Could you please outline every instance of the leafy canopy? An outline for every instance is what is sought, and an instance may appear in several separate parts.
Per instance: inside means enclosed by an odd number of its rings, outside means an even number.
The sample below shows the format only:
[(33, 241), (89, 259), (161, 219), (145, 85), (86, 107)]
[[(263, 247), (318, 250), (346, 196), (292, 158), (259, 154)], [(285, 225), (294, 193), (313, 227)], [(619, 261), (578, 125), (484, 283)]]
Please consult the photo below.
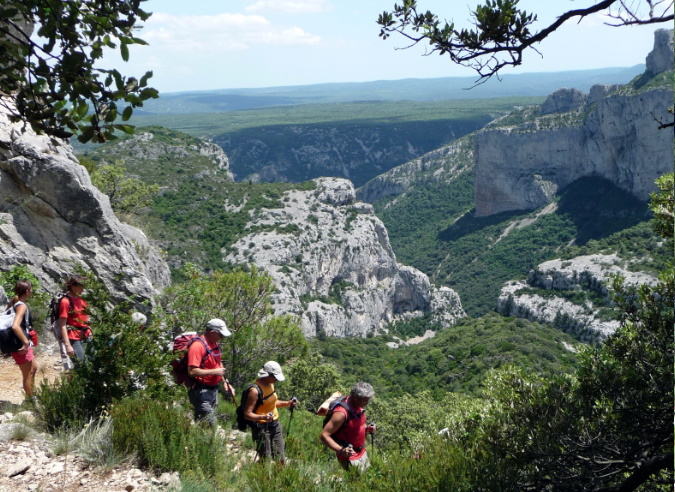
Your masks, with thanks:
[(158, 97), (158, 92), (146, 84), (152, 73), (147, 71), (140, 79), (122, 76), (118, 70), (98, 68), (105, 49), (119, 49), (123, 60), (129, 60), (129, 46), (136, 44), (145, 45), (145, 41), (135, 36), (138, 21), (145, 21), (151, 16), (140, 8), (141, 0), (73, 0), (67, 1), (45, 0), (4, 1), (0, 7), (0, 66), (4, 67), (0, 74), (0, 92), (13, 98), (4, 98), (0, 102), (9, 112), (14, 121), (27, 121), (36, 132), (64, 138), (77, 134), (81, 142), (101, 142), (115, 138), (115, 129), (127, 133), (134, 132), (131, 125), (115, 123), (120, 117), (123, 123), (128, 121), (136, 107), (141, 107), (146, 99)]
[(223, 363), (227, 369), (228, 378), (236, 386), (241, 386), (247, 381), (253, 379), (259, 368), (267, 361), (271, 359), (282, 363), (290, 357), (305, 354), (307, 350), (307, 343), (296, 319), (290, 316), (276, 316), (272, 314), (270, 297), (275, 288), (271, 277), (253, 266), (249, 271), (239, 269), (229, 273), (217, 271), (208, 276), (193, 265), (187, 265), (183, 270), (181, 277), (186, 279), (185, 283), (173, 285), (165, 290), (162, 301), (166, 314), (166, 322), (177, 334), (183, 331), (196, 331), (201, 333), (209, 320), (213, 318), (222, 318), (233, 335), (224, 339), (220, 343), (223, 348)]
[(91, 174), (92, 183), (109, 197), (111, 205), (114, 211), (119, 213), (132, 214), (137, 213), (142, 209), (151, 205), (155, 196), (159, 192), (160, 188), (158, 184), (147, 184), (139, 179), (126, 176), (127, 171), (123, 161), (116, 161), (111, 164), (106, 164), (96, 167)]

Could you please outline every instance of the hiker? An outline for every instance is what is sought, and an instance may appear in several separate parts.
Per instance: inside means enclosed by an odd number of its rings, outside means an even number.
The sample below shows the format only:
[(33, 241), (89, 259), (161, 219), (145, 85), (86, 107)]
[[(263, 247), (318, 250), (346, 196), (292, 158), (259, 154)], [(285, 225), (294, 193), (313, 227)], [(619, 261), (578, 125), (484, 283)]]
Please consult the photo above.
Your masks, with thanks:
[(32, 326), (32, 318), (26, 302), (31, 296), (33, 292), (33, 287), (31, 281), (24, 279), (17, 281), (14, 288), (15, 294), (8, 305), (8, 309), (13, 307), (15, 312), (14, 320), (11, 328), (14, 333), (24, 345), (18, 350), (10, 353), (15, 362), (20, 368), (22, 375), (23, 388), (26, 395), (29, 399), (33, 397), (33, 388), (34, 380), (38, 367), (37, 363), (34, 357), (32, 346), (37, 344), (37, 335)]
[[(92, 331), (88, 324), (89, 318), (87, 312), (88, 304), (81, 296), (85, 288), (85, 278), (80, 275), (73, 275), (66, 280), (66, 295), (61, 298), (58, 311), (58, 319), (61, 338), (60, 345), (64, 369), (68, 370), (73, 368), (73, 364), (77, 364), (86, 361), (86, 352), (84, 344), (89, 344), (92, 337)], [(75, 356), (74, 362), (70, 359)]]
[[(286, 460), (285, 455), (285, 446), (282, 428), (279, 418), (278, 407), (289, 407), (293, 408), (298, 404), (296, 398), (286, 401), (278, 400), (274, 384), (285, 380), (280, 365), (274, 361), (267, 361), (257, 375), (257, 379), (249, 391), (244, 409), (244, 418), (254, 423), (252, 427), (252, 437), (256, 445), (257, 454), (263, 459), (270, 456), (280, 464), (284, 464)], [(260, 393), (262, 393), (262, 403), (258, 406)]]
[(215, 412), (217, 405), (218, 385), (222, 381), (226, 392), (234, 396), (234, 389), (224, 377), (226, 370), (221, 363), (221, 350), (218, 343), (222, 338), (232, 336), (224, 321), (220, 319), (213, 319), (208, 322), (204, 333), (198, 337), (189, 346), (187, 354), (188, 376), (194, 379), (195, 383), (188, 391), (190, 401), (194, 408), (194, 419), (198, 422), (204, 421), (211, 425), (215, 425)]
[(354, 467), (363, 472), (369, 465), (369, 461), (365, 447), (367, 433), (373, 434), (376, 429), (375, 424), (366, 425), (366, 416), (364, 408), (375, 394), (371, 385), (365, 382), (359, 382), (351, 389), (350, 394), (346, 399), (340, 399), (334, 403), (329, 411), (330, 416), (324, 426), (320, 437), (321, 441), (329, 448), (335, 451), (338, 461), (345, 470), (349, 470)]

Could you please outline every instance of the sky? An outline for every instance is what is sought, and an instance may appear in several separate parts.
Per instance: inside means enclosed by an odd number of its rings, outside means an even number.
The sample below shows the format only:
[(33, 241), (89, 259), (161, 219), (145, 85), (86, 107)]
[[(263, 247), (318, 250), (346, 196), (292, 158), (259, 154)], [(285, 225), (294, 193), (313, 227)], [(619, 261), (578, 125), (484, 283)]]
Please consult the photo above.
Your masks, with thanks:
[[(395, 34), (385, 41), (379, 38), (378, 14), (392, 9), (396, 0), (149, 0), (141, 4), (143, 10), (154, 13), (137, 34), (150, 45), (132, 47), (129, 62), (123, 63), (117, 54), (106, 57), (106, 63), (119, 69), (123, 75), (139, 77), (148, 70), (154, 71), (149, 84), (163, 93), (240, 88), (253, 88), (337, 82), (358, 82), (412, 78), (431, 78), (476, 75), (472, 70), (454, 65), (448, 58), (437, 55), (424, 56), (425, 48), (419, 45), (408, 49), (404, 38)], [(607, 18), (595, 14), (578, 22), (569, 22), (538, 45), (539, 54), (531, 50), (526, 54), (523, 65), (515, 69), (507, 69), (503, 73), (545, 72), (613, 67), (627, 67), (642, 63), (653, 45), (653, 31), (673, 25), (663, 24), (642, 26), (612, 27), (605, 25)], [(538, 15), (538, 28), (546, 26), (562, 13), (594, 4), (594, 0), (520, 0), (520, 7)], [(418, 0), (418, 7), (434, 12), (442, 19), (455, 22), (457, 27), (470, 27), (470, 11), (480, 1), (434, 0)]]

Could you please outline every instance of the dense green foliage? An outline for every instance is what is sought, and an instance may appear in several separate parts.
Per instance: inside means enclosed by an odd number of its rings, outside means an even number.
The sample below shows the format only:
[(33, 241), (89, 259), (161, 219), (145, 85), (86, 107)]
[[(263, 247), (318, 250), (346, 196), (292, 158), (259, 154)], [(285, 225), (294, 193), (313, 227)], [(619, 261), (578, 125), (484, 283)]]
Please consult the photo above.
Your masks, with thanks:
[[(530, 269), (549, 259), (596, 253), (617, 253), (625, 261), (634, 260), (630, 268), (658, 271), (672, 255), (672, 249), (666, 247), (648, 226), (649, 212), (646, 204), (600, 178), (581, 178), (564, 189), (557, 198), (556, 209), (550, 213), (506, 212), (483, 218), (475, 218), (465, 211), (472, 205), (472, 174), (468, 171), (446, 185), (429, 186), (430, 194), (416, 187), (386, 207), (379, 203), (377, 212), (387, 227), (392, 245), (400, 261), (419, 268), (430, 276), (434, 283), (449, 286), (460, 294), (463, 307), (470, 315), (479, 316), (495, 308), (499, 291), (506, 280), (525, 278)], [(440, 188), (443, 196), (453, 197), (452, 203), (435, 199), (435, 192)]]
[(223, 453), (213, 453), (214, 447), (222, 448), (224, 443), (213, 433), (200, 426), (193, 426), (185, 414), (185, 408), (174, 408), (170, 402), (135, 398), (125, 398), (114, 406), (111, 413), (114, 423), (112, 441), (115, 450), (125, 456), (135, 455), (139, 465), (161, 471), (171, 471), (188, 472), (192, 476), (212, 478), (218, 469), (225, 465), (226, 459)]
[(159, 192), (159, 185), (155, 184), (148, 185), (139, 179), (126, 176), (128, 173), (123, 163), (118, 161), (110, 164), (106, 164), (98, 166), (90, 172), (92, 182), (97, 188), (108, 196), (112, 207), (115, 212), (125, 214), (139, 213), (144, 208), (151, 204), (155, 195)]
[(129, 60), (129, 46), (147, 44), (135, 35), (139, 27), (137, 23), (148, 19), (151, 15), (140, 8), (141, 0), (122, 2), (114, 0), (74, 0), (66, 2), (49, 2), (34, 0), (4, 1), (0, 13), (0, 66), (4, 67), (0, 75), (0, 87), (2, 94), (16, 94), (16, 108), (5, 100), (2, 104), (8, 108), (16, 121), (27, 121), (37, 132), (66, 138), (76, 133), (80, 141), (101, 142), (115, 138), (114, 131), (133, 132), (133, 126), (115, 123), (118, 118), (125, 122), (130, 118), (135, 108), (143, 106), (143, 101), (158, 96), (157, 90), (147, 87), (147, 80), (153, 75), (149, 71), (139, 79), (123, 77), (117, 69), (102, 69), (100, 62), (105, 50), (119, 48), (123, 61)]
[(557, 330), (521, 319), (505, 318), (495, 314), (490, 314), (478, 319), (463, 319), (451, 328), (437, 333), (435, 337), (416, 345), (388, 348), (386, 337), (373, 337), (362, 339), (318, 339), (313, 342), (320, 353), (341, 369), (346, 384), (352, 384), (360, 380), (365, 380), (373, 384), (378, 394), (384, 397), (392, 397), (429, 390), (434, 397), (442, 397), (448, 391), (480, 395), (483, 390), (486, 377), (490, 370), (513, 364), (524, 368), (530, 373), (543, 375), (571, 371), (575, 365), (575, 355), (566, 348), (576, 344), (572, 338)]
[(231, 182), (226, 173), (217, 167), (213, 160), (195, 151), (204, 143), (186, 134), (158, 127), (150, 127), (137, 130), (152, 134), (152, 139), (148, 144), (153, 150), (151, 157), (145, 156), (145, 143), (134, 143), (141, 148), (137, 153), (132, 146), (117, 146), (113, 143), (85, 153), (83, 157), (93, 161), (98, 165), (117, 161), (124, 162), (127, 172), (125, 179), (137, 178), (148, 184), (159, 185), (162, 191), (154, 197), (147, 215), (134, 218), (134, 222), (142, 227), (159, 245), (165, 252), (175, 278), (180, 279), (180, 267), (187, 262), (196, 264), (208, 271), (226, 268), (222, 261), (223, 250), (247, 233), (244, 227), (258, 209), (279, 207), (283, 191), (294, 189), (314, 189), (314, 182), (292, 184), (288, 183), (252, 184)]
[(271, 316), (270, 295), (275, 291), (271, 277), (252, 266), (249, 272), (239, 269), (228, 273), (217, 271), (207, 275), (192, 265), (186, 265), (181, 276), (185, 281), (166, 288), (160, 301), (164, 311), (162, 315), (165, 326), (174, 336), (186, 331), (203, 332), (207, 322), (214, 318), (223, 319), (232, 334), (220, 342), (223, 353), (223, 363), (227, 370), (227, 377), (235, 387), (239, 387), (252, 380), (260, 367), (271, 358), (283, 364), (289, 357), (306, 355), (307, 343), (300, 329), (298, 320), (290, 316)]
[(620, 308), (622, 327), (598, 349), (587, 349), (582, 354), (579, 370), (574, 376), (538, 378), (520, 371), (502, 373), (491, 381), (487, 397), (496, 403), (485, 415), (480, 430), (474, 434), (486, 447), (488, 459), (485, 464), (485, 472), (497, 470), (504, 481), (519, 490), (540, 490), (550, 488), (557, 490), (634, 490), (642, 485), (645, 490), (663, 490), (673, 484), (673, 437), (672, 414), (673, 392), (673, 304), (675, 300), (675, 278), (671, 265), (662, 274), (657, 286), (626, 286), (620, 278), (613, 284), (614, 298)]

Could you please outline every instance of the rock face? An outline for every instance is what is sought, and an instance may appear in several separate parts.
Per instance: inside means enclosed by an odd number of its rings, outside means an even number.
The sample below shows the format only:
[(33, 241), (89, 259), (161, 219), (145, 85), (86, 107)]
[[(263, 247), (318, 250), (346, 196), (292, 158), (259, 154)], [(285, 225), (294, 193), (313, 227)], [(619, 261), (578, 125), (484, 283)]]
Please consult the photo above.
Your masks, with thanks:
[[(615, 331), (619, 325), (618, 321), (598, 318), (598, 307), (588, 300), (582, 305), (573, 303), (563, 297), (562, 292), (591, 292), (609, 302), (607, 285), (611, 275), (622, 275), (628, 284), (653, 284), (657, 279), (643, 272), (632, 272), (626, 268), (620, 258), (615, 255), (590, 255), (575, 258), (571, 260), (554, 260), (543, 263), (529, 273), (527, 283), (516, 281), (506, 283), (502, 289), (498, 300), (497, 311), (501, 314), (523, 318), (554, 325), (566, 331), (581, 335), (582, 339), (603, 338)], [(547, 295), (541, 295), (523, 289), (538, 288), (548, 291)]]
[(586, 94), (580, 90), (574, 89), (561, 88), (550, 94), (541, 106), (541, 114), (543, 115), (555, 113), (563, 113), (572, 111), (584, 105), (588, 98)]
[(403, 194), (409, 187), (417, 185), (422, 186), (426, 183), (441, 181), (451, 181), (462, 172), (473, 166), (473, 134), (461, 138), (449, 145), (438, 149), (412, 160), (376, 177), (368, 182), (355, 192), (358, 199), (369, 203), (373, 203), (383, 198)]
[[(540, 117), (518, 126), (494, 127), (478, 133), (475, 140), (475, 188), (476, 216), (487, 216), (509, 210), (529, 210), (538, 208), (548, 203), (557, 191), (583, 176), (599, 176), (645, 201), (655, 189), (654, 180), (661, 175), (672, 170), (673, 143), (672, 132), (658, 130), (658, 121), (669, 121), (668, 108), (672, 106), (673, 90), (672, 85), (649, 90), (637, 90), (626, 87), (613, 90), (610, 86), (593, 87), (589, 98), (577, 91), (562, 89), (553, 93), (542, 106)], [(655, 50), (648, 57), (650, 70), (673, 70), (672, 31), (657, 31)]]
[(648, 74), (655, 75), (665, 71), (673, 70), (673, 51), (674, 47), (673, 30), (660, 29), (655, 31), (655, 43), (653, 51), (647, 56), (646, 63), (646, 71)]
[(156, 161), (163, 157), (183, 159), (191, 158), (195, 154), (206, 157), (214, 163), (219, 171), (223, 171), (228, 180), (233, 180), (232, 174), (229, 168), (229, 158), (217, 144), (198, 139), (191, 138), (191, 143), (178, 142), (174, 144), (156, 137), (154, 133), (147, 131), (140, 131), (130, 138), (116, 143), (115, 148), (107, 151), (109, 155), (114, 157), (123, 154), (131, 155), (136, 159)]
[(231, 161), (231, 167), (237, 181), (269, 182), (276, 181), (300, 182), (323, 176), (334, 176), (349, 179), (358, 187), (381, 173), (442, 146), (448, 142), (477, 130), (491, 119), (487, 115), (479, 121), (466, 122), (459, 125), (454, 122), (442, 121), (393, 124), (363, 124), (346, 122), (340, 125), (296, 125), (265, 127), (257, 128), (254, 136), (249, 130), (217, 136), (213, 140), (225, 150)]
[(61, 288), (62, 282), (77, 264), (96, 273), (115, 298), (135, 297), (137, 301), (152, 300), (158, 289), (169, 284), (170, 278), (168, 267), (141, 231), (121, 223), (113, 213), (108, 198), (92, 186), (88, 173), (78, 162), (69, 144), (35, 134), (23, 125), (10, 123), (5, 113), (0, 113), (0, 236), (0, 270), (5, 271), (16, 265), (27, 265), (47, 289), (54, 292)]
[(273, 278), (278, 290), (273, 297), (275, 313), (280, 314), (296, 314), (301, 318), (303, 333), (311, 338), (321, 331), (330, 336), (365, 336), (402, 317), (417, 316), (431, 309), (438, 321), (447, 326), (465, 315), (457, 295), (449, 289), (436, 289), (431, 286), (427, 276), (413, 268), (398, 264), (389, 243), (387, 231), (373, 212), (372, 205), (355, 201), (355, 191), (350, 181), (337, 178), (321, 178), (316, 180), (317, 190), (286, 192), (282, 209), (267, 209), (251, 220), (247, 227), (259, 230), (239, 240), (223, 260), (235, 264), (253, 263), (265, 269)]

